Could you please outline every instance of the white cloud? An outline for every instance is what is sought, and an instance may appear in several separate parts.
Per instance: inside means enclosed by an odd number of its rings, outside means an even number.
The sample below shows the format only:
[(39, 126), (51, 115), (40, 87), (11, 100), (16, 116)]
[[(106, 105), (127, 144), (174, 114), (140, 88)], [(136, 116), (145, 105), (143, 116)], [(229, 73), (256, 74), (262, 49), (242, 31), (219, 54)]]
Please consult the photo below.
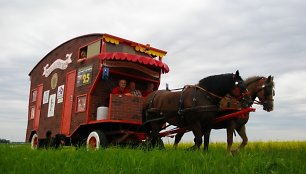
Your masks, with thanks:
[[(131, 40), (143, 43), (149, 43), (154, 47), (166, 50), (168, 53), (164, 60), (170, 67), (170, 73), (162, 77), (161, 88), (165, 88), (165, 83), (169, 83), (171, 88), (177, 88), (187, 84), (194, 84), (204, 77), (214, 74), (233, 72), (239, 69), (243, 78), (255, 75), (274, 75), (276, 88), (275, 105), (275, 111), (266, 114), (259, 106), (256, 113), (252, 113), (256, 118), (247, 123), (252, 127), (264, 127), (273, 119), (282, 118), (276, 122), (284, 127), (274, 125), (272, 130), (266, 129), (272, 135), (265, 138), (278, 137), (282, 139), (290, 139), (290, 134), (285, 131), (292, 132), (296, 124), (301, 130), (304, 123), (298, 122), (304, 119), (306, 94), (306, 73), (305, 69), (306, 45), (306, 20), (304, 20), (306, 4), (304, 1), (296, 0), (247, 1), (237, 0), (233, 1), (221, 0), (164, 1), (160, 0), (153, 1), (121, 0), (114, 1), (110, 0), (70, 1), (66, 0), (40, 1), (2, 0), (0, 4), (0, 47), (1, 51), (0, 62), (0, 102), (1, 106), (0, 119), (0, 137), (5, 136), (6, 129), (8, 124), (12, 127), (18, 127), (18, 134), (11, 135), (12, 139), (24, 139), (25, 133), (23, 129), (26, 125), (27, 106), (29, 90), (29, 83), (27, 75), (40, 59), (57, 46), (66, 41), (80, 35), (91, 33), (107, 33)], [(257, 138), (256, 132), (250, 128), (250, 139)], [(297, 133), (295, 138), (306, 139), (302, 135)], [(15, 123), (10, 117), (24, 121)], [(284, 124), (290, 120), (290, 124)]]

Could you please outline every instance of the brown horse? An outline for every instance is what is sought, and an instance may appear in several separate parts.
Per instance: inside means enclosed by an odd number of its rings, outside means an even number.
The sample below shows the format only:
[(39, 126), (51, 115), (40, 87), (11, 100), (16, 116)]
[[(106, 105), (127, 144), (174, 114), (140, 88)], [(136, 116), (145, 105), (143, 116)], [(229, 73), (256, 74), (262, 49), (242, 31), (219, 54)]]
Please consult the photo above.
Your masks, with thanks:
[(172, 125), (180, 127), (188, 127), (188, 129), (192, 131), (195, 137), (194, 139), (195, 143), (194, 148), (199, 148), (202, 143), (202, 137), (204, 133), (204, 150), (208, 150), (209, 138), (210, 132), (218, 110), (218, 105), (222, 97), (228, 94), (236, 98), (243, 99), (244, 103), (249, 106), (251, 103), (251, 99), (243, 97), (243, 93), (247, 91), (244, 82), (240, 76), (238, 71), (234, 74), (231, 73), (211, 76), (205, 78), (199, 81), (198, 85), (193, 85), (185, 86), (182, 91), (174, 92), (164, 90), (160, 90), (152, 93), (145, 98), (143, 110), (143, 119), (150, 141), (152, 145), (157, 145), (160, 141), (159, 133), (165, 123), (167, 122)]
[[(213, 129), (221, 129), (226, 128), (227, 132), (227, 150), (233, 154), (237, 152), (241, 149), (245, 147), (248, 141), (245, 125), (248, 121), (249, 117), (249, 112), (241, 117), (232, 118), (221, 122), (216, 123), (213, 125)], [(269, 76), (268, 78), (260, 76), (254, 76), (256, 77), (251, 77), (245, 80), (246, 86), (252, 98), (253, 103), (257, 97), (260, 101), (256, 103), (263, 105), (263, 109), (269, 112), (273, 110), (273, 106), (274, 102), (273, 98), (274, 94), (274, 86), (273, 77)], [(220, 106), (221, 112), (217, 115), (221, 116), (227, 114), (232, 113), (242, 108), (241, 103), (235, 99), (228, 97), (224, 97), (220, 102)], [(233, 134), (235, 130), (236, 130), (242, 139), (242, 142), (236, 150), (232, 150), (233, 138)], [(176, 134), (175, 138), (174, 147), (178, 144), (185, 132), (181, 132)]]

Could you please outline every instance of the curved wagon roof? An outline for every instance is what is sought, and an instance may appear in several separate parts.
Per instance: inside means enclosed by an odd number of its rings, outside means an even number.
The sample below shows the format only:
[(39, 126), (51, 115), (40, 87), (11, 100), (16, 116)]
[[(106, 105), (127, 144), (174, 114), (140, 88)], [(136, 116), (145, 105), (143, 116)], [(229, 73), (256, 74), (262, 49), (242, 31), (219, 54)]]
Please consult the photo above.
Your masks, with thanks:
[[(103, 59), (112, 60), (122, 60), (126, 61), (135, 62), (146, 65), (154, 67), (159, 68), (161, 69), (162, 73), (168, 73), (169, 71), (169, 66), (162, 62), (162, 60), (163, 56), (168, 53), (166, 51), (152, 47), (148, 44), (145, 45), (140, 43), (135, 42), (125, 39), (108, 34), (104, 33), (92, 33), (94, 34), (89, 34), (76, 37), (69, 40), (61, 44), (55, 48), (42, 58), (34, 67), (30, 72), (29, 75), (31, 75), (34, 69), (45, 59), (53, 52), (61, 47), (67, 43), (87, 37), (91, 36), (95, 36), (103, 38), (105, 42), (109, 42), (117, 45), (120, 43), (125, 43), (130, 45), (134, 47), (136, 51), (144, 53), (148, 55), (148, 58), (147, 56), (143, 56), (126, 53), (118, 52), (104, 52), (100, 53), (99, 58)], [(156, 60), (152, 58), (157, 56), (160, 60)]]

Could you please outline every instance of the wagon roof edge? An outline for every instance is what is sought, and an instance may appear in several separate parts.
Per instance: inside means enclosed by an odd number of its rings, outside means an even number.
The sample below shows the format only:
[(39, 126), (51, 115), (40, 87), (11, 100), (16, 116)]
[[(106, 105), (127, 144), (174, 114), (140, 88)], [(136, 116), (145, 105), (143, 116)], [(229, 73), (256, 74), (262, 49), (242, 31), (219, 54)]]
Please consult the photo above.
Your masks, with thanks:
[[(125, 42), (132, 44), (135, 44), (145, 47), (149, 45), (147, 43), (146, 45), (136, 42), (125, 39), (112, 35), (105, 33), (90, 33), (92, 34), (87, 34), (75, 37), (66, 41), (61, 44), (57, 46), (45, 55), (32, 69), (29, 73), (28, 75), (31, 76), (32, 73), (35, 68), (46, 58), (55, 50), (60, 47), (73, 40), (84, 37), (93, 36), (99, 36), (104, 37), (102, 36), (107, 36), (118, 39)], [(165, 54), (167, 53), (166, 51), (152, 47), (150, 47), (150, 49), (161, 52)]]

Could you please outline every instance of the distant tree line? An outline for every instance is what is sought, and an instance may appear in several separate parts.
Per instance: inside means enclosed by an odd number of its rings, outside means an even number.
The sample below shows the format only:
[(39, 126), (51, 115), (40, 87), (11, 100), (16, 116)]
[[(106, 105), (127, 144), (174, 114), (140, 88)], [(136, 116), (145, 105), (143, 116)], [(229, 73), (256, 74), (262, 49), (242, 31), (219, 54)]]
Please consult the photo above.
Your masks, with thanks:
[(10, 141), (5, 139), (0, 139), (0, 143), (5, 143), (6, 144), (10, 143)]

